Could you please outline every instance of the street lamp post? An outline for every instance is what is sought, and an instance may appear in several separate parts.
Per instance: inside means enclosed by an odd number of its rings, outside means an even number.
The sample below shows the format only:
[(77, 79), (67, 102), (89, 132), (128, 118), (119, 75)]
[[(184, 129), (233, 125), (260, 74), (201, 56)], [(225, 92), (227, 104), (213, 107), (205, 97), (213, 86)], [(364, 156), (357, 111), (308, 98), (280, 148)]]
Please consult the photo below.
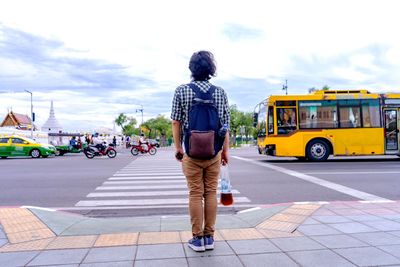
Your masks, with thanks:
[(33, 130), (34, 124), (33, 126), (34, 121), (33, 106), (33, 94), (32, 92), (28, 90), (23, 90), (26, 92), (30, 94), (31, 96), (31, 101), (30, 99), (31, 103), (31, 139), (33, 139)]
[(140, 132), (142, 133), (143, 118), (143, 105), (139, 105), (141, 106), (141, 109), (136, 109), (136, 113), (139, 112), (141, 112), (142, 119), (141, 123), (141, 127)]
[(285, 91), (286, 91), (286, 96), (288, 93), (287, 89), (288, 90), (287, 82), (287, 78), (286, 81), (285, 86), (284, 84), (282, 90)]

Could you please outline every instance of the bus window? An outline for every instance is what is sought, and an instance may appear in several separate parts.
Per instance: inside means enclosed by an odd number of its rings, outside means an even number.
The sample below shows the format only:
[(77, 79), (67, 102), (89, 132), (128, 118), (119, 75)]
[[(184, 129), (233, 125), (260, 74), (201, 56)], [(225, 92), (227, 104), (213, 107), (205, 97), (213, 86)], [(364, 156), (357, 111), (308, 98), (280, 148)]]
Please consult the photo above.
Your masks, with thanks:
[(268, 134), (274, 134), (274, 107), (272, 106), (271, 105), (268, 109)]
[(266, 136), (266, 106), (263, 104), (261, 104), (258, 116), (258, 136), (261, 137)]
[(286, 134), (291, 132), (297, 129), (296, 108), (277, 108), (277, 116), (278, 134)]
[(337, 128), (338, 123), (337, 122), (337, 106), (336, 101), (299, 101), (299, 113), (300, 121), (299, 125), (301, 129), (307, 129), (330, 128)]
[(356, 128), (361, 127), (360, 112), (360, 104), (359, 100), (340, 100), (339, 103), (340, 128)]
[(381, 127), (380, 114), (379, 99), (374, 99), (376, 100), (361, 100), (362, 112), (363, 123), (363, 127)]

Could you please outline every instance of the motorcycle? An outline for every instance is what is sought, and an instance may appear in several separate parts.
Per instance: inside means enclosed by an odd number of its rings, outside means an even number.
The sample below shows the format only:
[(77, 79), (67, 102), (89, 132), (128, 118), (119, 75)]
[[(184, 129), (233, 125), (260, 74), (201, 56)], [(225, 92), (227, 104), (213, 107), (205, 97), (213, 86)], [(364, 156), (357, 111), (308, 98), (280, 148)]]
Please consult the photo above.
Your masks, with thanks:
[(132, 144), (131, 153), (133, 156), (137, 156), (139, 153), (143, 154), (148, 153), (151, 155), (155, 155), (157, 151), (157, 148), (152, 144), (148, 142), (149, 143), (138, 144), (140, 143), (135, 142), (133, 143)]
[(109, 145), (107, 146), (105, 145), (104, 144), (102, 149), (98, 149), (97, 147), (93, 145), (89, 145), (83, 151), (86, 157), (90, 159), (94, 158), (96, 156), (103, 156), (107, 155), (110, 158), (115, 158), (117, 154), (116, 150), (112, 147), (114, 146)]

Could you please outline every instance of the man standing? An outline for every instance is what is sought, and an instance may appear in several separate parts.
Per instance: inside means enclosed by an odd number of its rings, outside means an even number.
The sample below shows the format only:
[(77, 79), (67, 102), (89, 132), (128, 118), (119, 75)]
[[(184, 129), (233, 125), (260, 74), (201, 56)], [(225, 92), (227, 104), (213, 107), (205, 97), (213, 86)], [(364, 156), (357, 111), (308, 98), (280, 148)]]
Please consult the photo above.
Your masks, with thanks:
[[(216, 66), (212, 52), (200, 51), (193, 54), (190, 60), (189, 65), (192, 79), (191, 83), (182, 85), (177, 88), (173, 100), (171, 117), (172, 121), (172, 129), (177, 159), (182, 162), (182, 166), (183, 172), (186, 177), (189, 191), (189, 210), (191, 221), (193, 238), (188, 243), (189, 247), (196, 251), (203, 251), (214, 248), (214, 239), (215, 225), (217, 210), (217, 189), (221, 163), (228, 164), (229, 132), (226, 130), (229, 129), (230, 117), (228, 100), (225, 91), (221, 88), (213, 85), (208, 81), (216, 74)], [(209, 120), (209, 118), (192, 118), (194, 103), (199, 100), (199, 95), (209, 97), (205, 100), (200, 98), (204, 107), (205, 103), (214, 105), (217, 112), (217, 118), (219, 125), (223, 125), (220, 131), (208, 131), (214, 134), (220, 134), (222, 137), (215, 136), (215, 141), (211, 145), (211, 152), (202, 158), (197, 157), (204, 152), (203, 146), (193, 145), (206, 142), (207, 138), (199, 137), (199, 143), (189, 139), (194, 137), (194, 132), (189, 133), (189, 128), (194, 124), (193, 120)], [(182, 145), (182, 141), (185, 141), (185, 154)], [(197, 150), (192, 153), (189, 149)], [(186, 140), (182, 140), (184, 134)], [(218, 141), (221, 141), (221, 145), (218, 145)], [(210, 112), (200, 113), (199, 114), (205, 114)]]

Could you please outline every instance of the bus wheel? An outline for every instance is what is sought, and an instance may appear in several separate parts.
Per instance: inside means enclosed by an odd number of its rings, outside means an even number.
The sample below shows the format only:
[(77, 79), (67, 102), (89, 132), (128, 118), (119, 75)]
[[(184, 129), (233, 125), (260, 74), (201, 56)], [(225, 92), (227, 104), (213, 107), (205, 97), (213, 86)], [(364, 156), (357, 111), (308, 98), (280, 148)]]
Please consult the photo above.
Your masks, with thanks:
[(321, 140), (312, 140), (307, 146), (307, 156), (308, 160), (313, 161), (326, 161), (329, 156), (330, 152), (329, 146), (328, 145), (325, 141)]

